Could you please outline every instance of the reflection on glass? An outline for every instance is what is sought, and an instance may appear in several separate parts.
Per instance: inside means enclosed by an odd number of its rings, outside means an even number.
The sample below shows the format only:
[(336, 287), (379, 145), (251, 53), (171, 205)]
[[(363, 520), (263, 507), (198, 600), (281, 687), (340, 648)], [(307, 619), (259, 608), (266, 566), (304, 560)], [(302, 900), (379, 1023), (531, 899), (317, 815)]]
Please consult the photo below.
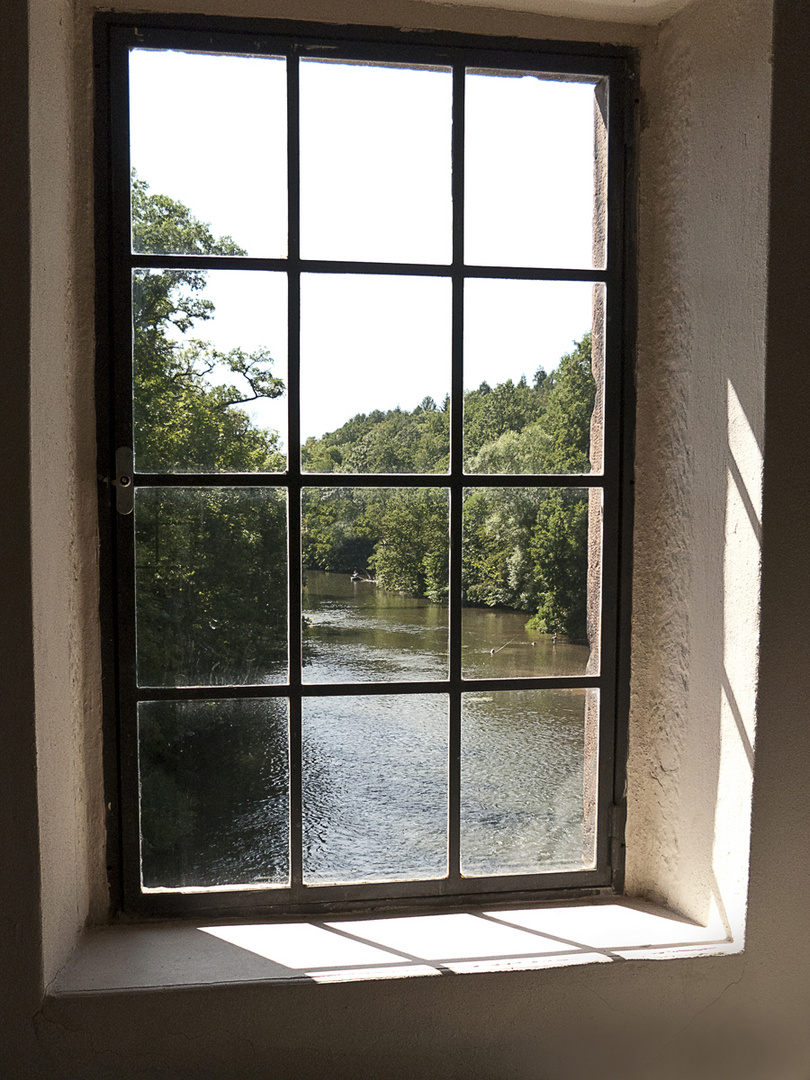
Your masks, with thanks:
[(340, 488), (305, 489), (302, 502), (303, 594), (303, 661), (305, 682), (381, 682), (447, 678), (448, 667), (448, 627), (447, 614), (449, 527), (447, 490), (436, 489)]
[(480, 279), (465, 282), (464, 419), (464, 468), (467, 473), (513, 474), (584, 473), (592, 471), (597, 446), (601, 455), (601, 407), (597, 425), (593, 420), (596, 401), (601, 402), (602, 364), (594, 349), (593, 316), (605, 287), (589, 283)]
[[(465, 126), (465, 258), (469, 264), (515, 266), (592, 267), (594, 245), (595, 99), (593, 83), (564, 82), (532, 73), (470, 72), (466, 75)], [(596, 216), (598, 222), (605, 216), (600, 209)]]
[(451, 102), (452, 80), (450, 72), (391, 65), (355, 64), (304, 59), (300, 66), (301, 225), (301, 253), (304, 258), (393, 262), (449, 263), (451, 258)]
[[(130, 52), (130, 154), (135, 177), (133, 184), (133, 251), (145, 252), (246, 255), (283, 258), (287, 253), (286, 66), (284, 58), (221, 55), (165, 50), (135, 49)], [(137, 221), (145, 195), (159, 198), (145, 224)], [(181, 119), (171, 103), (183, 103)]]
[(137, 674), (140, 686), (183, 686), (284, 682), (287, 672), (287, 582), (286, 559), (287, 529), (286, 493), (272, 488), (237, 489), (139, 488), (135, 500)]
[(597, 770), (596, 715), (598, 711), (598, 692), (582, 689), (502, 691), (462, 695), (461, 852), (462, 873), (468, 876), (525, 874), (579, 869), (594, 865), (593, 822)]
[(138, 704), (142, 877), (144, 889), (224, 886), (289, 883), (289, 757), (288, 708), (286, 700), (152, 701)]
[(365, 473), (447, 472), (449, 450), (449, 415), (445, 400), (450, 388), (451, 338), (451, 283), (449, 279), (400, 276), (304, 274), (301, 280), (301, 429), (305, 440), (301, 462), (306, 471), (347, 471)]
[(285, 274), (246, 271), (134, 270), (133, 275), (133, 412), (136, 469), (140, 472), (280, 472), (287, 467), (282, 441), (286, 433), (287, 303)]
[(447, 873), (447, 802), (448, 702), (446, 695), (421, 695), (318, 698), (303, 701), (304, 881), (308, 883), (413, 880), (442, 877)]
[[(462, 674), (468, 678), (508, 678), (597, 674), (599, 661), (600, 571), (602, 535), (601, 489), (574, 488), (466, 488), (463, 498), (462, 585), (465, 606), (462, 612)], [(511, 609), (511, 613), (485, 610)]]

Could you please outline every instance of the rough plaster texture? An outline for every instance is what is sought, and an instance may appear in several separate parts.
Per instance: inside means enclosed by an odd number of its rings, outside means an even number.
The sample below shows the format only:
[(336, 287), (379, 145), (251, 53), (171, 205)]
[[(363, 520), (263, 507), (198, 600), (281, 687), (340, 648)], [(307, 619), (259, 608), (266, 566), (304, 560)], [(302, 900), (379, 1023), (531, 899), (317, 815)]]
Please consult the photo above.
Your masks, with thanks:
[(244, 0), (228, 5), (219, 0), (127, 0), (113, 5), (93, 4), (91, 0), (75, 0), (76, 17), (82, 21), (94, 8), (102, 9), (222, 15), (330, 22), (341, 24), (376, 25), (409, 29), (437, 29), (471, 33), (544, 39), (620, 43), (626, 45), (638, 45), (653, 40), (653, 31), (648, 25), (620, 25), (605, 16), (586, 21), (568, 4), (554, 4), (556, 10), (550, 13), (534, 12), (530, 10), (508, 10), (509, 5), (489, 3), (474, 7), (453, 3), (431, 3), (418, 0), (305, 0)]
[[(648, 25), (655, 25), (672, 16), (693, 0), (509, 0), (501, 5), (506, 8), (553, 16), (574, 16), (580, 19), (604, 19)], [(490, 6), (491, 0), (471, 0), (472, 6)], [(470, 0), (443, 0), (447, 3), (468, 3)]]
[[(0, 437), (5, 468), (0, 644), (6, 676), (0, 812), (2, 932), (0, 1074), (12, 1080), (139, 1080), (434, 1076), (579, 1080), (588, 1072), (624, 1080), (804, 1080), (810, 1072), (810, 952), (805, 918), (810, 861), (802, 830), (810, 815), (805, 773), (810, 747), (803, 679), (809, 586), (805, 564), (810, 499), (802, 497), (810, 446), (804, 434), (810, 383), (796, 350), (803, 337), (810, 241), (810, 89), (803, 75), (810, 31), (800, 0), (778, 0), (769, 294), (767, 446), (763, 505), (763, 625), (748, 947), (742, 956), (337, 986), (229, 987), (42, 1000), (43, 942), (49, 969), (59, 962), (91, 902), (93, 870), (68, 864), (93, 853), (97, 712), (89, 640), (70, 626), (85, 611), (92, 634), (92, 555), (82, 538), (90, 514), (83, 498), (90, 432), (83, 383), (92, 362), (83, 337), (92, 290), (87, 217), (89, 8), (34, 0), (31, 23), (43, 52), (32, 60), (32, 157), (37, 173), (28, 192), (24, 5), (3, 9), (2, 146), (14, 168), (4, 169), (0, 219), (8, 245), (1, 296), (6, 351)], [(250, 0), (239, 12), (423, 25), (643, 44), (647, 123), (642, 141), (640, 425), (645, 470), (638, 478), (630, 874), (635, 888), (700, 908), (717, 888), (735, 921), (744, 893), (748, 754), (756, 662), (756, 535), (762, 395), (763, 185), (767, 156), (769, 2), (699, 0), (654, 40), (649, 31), (416, 4), (268, 4)], [(28, 212), (36, 229), (33, 340), (32, 380), (49, 413), (31, 422), (39, 442), (52, 439), (67, 452), (61, 479), (78, 469), (81, 483), (62, 492), (59, 471), (46, 473), (62, 538), (56, 539), (28, 484)], [(39, 751), (40, 797), (35, 799), (35, 752)], [(37, 671), (32, 663), (36, 610)]]
[(762, 461), (770, 70), (766, 5), (750, 2), (692, 6), (662, 29), (656, 47), (644, 54), (639, 225), (639, 338), (638, 342), (635, 547), (627, 887), (702, 921), (715, 903), (739, 934), (744, 925), (748, 838), (743, 824), (749, 814), (754, 706), (758, 652), (761, 474)]
[[(60, 0), (30, 5), (31, 83), (41, 88), (32, 122), (32, 242), (31, 393), (33, 588), (36, 709), (50, 720), (38, 726), (42, 880), (46, 982), (53, 977), (74, 945), (76, 929), (90, 915), (102, 916), (105, 907), (103, 802), (97, 798), (101, 779), (97, 537), (93, 384), (92, 293), (87, 289), (92, 269), (90, 177), (76, 169), (76, 115), (87, 116), (87, 109), (77, 109), (70, 3)], [(67, 31), (61, 35), (50, 32), (51, 21), (58, 18)], [(80, 158), (85, 165), (91, 160), (87, 151)]]

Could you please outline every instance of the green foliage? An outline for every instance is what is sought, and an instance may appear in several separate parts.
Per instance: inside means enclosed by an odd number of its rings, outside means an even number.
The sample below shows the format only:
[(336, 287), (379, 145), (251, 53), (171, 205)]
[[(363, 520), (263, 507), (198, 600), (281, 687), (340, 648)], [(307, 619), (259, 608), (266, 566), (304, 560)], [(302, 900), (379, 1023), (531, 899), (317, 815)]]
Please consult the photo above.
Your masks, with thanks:
[[(504, 606), (536, 613), (530, 625), (542, 632), (560, 632), (579, 642), (586, 639), (587, 579), (587, 508), (580, 493), (546, 489), (470, 488), (463, 509), (463, 595), (465, 603)], [(447, 510), (439, 491), (364, 489), (329, 489), (315, 493), (304, 503), (304, 566), (330, 570), (366, 570), (384, 587), (438, 599), (447, 593)], [(539, 368), (530, 387), (525, 378), (467, 392), (464, 401), (465, 464), (469, 473), (500, 474), (580, 473), (589, 471), (590, 423), (596, 389), (591, 372), (591, 340), (587, 334), (549, 376)], [(434, 473), (447, 471), (449, 443), (449, 408), (438, 409), (429, 397), (410, 413), (399, 409), (357, 415), (337, 430), (307, 442), (303, 454), (304, 468), (317, 472)]]
[[(139, 471), (281, 471), (284, 467), (276, 433), (254, 428), (248, 415), (236, 406), (263, 398), (275, 398), (284, 392), (283, 381), (271, 374), (272, 359), (266, 349), (249, 353), (237, 348), (224, 353), (189, 335), (197, 323), (208, 321), (214, 314), (213, 304), (199, 295), (206, 285), (206, 272), (190, 270), (136, 271), (133, 278), (133, 410), (136, 464)], [(133, 241), (137, 250), (146, 253), (245, 254), (229, 237), (215, 239), (208, 226), (196, 220), (185, 206), (161, 195), (151, 195), (145, 183), (134, 177), (132, 195)], [(241, 385), (212, 385), (207, 378), (216, 370), (228, 371), (242, 379)]]
[(532, 566), (528, 554), (528, 540), (538, 508), (545, 492), (531, 489), (487, 488), (471, 491), (465, 499), (463, 513), (463, 549), (462, 584), (465, 601), (470, 604), (507, 607), (530, 612), (535, 605), (536, 589)]
[(188, 488), (169, 489), (151, 488), (138, 491), (136, 506), (136, 561), (138, 588), (137, 628), (139, 680), (144, 685), (182, 685), (259, 682), (284, 670), (286, 658), (286, 504), (280, 491)]
[(432, 399), (427, 398), (411, 413), (398, 408), (384, 412), (377, 410), (369, 414), (359, 414), (336, 430), (319, 439), (309, 438), (302, 448), (302, 463), (305, 471), (318, 472), (436, 473), (447, 472), (449, 457), (449, 411), (438, 409)]
[(530, 387), (523, 377), (516, 385), (511, 379), (491, 389), (485, 381), (477, 391), (466, 392), (464, 404), (464, 429), (465, 467), (472, 472), (486, 471), (476, 460), (476, 456), (484, 448), (498, 441), (507, 433), (519, 434), (543, 416), (546, 394), (543, 385)]
[(549, 394), (544, 426), (550, 442), (545, 454), (547, 472), (585, 473), (590, 471), (590, 427), (596, 391), (592, 373), (591, 334), (587, 333), (571, 352), (563, 356), (556, 371), (553, 392)]
[(561, 632), (574, 641), (587, 641), (588, 497), (576, 492), (557, 491), (548, 495), (540, 505), (530, 543), (530, 548), (538, 590), (538, 612), (528, 624), (530, 628), (547, 633)]
[(323, 488), (319, 489), (305, 489), (303, 496), (302, 519), (302, 549), (304, 566), (311, 569), (348, 572), (367, 568), (374, 549), (374, 539), (370, 537), (362, 521), (369, 494), (363, 489)]
[(378, 494), (379, 498), (370, 500), (364, 519), (367, 535), (375, 540), (374, 552), (368, 561), (380, 587), (426, 597), (437, 602), (446, 599), (448, 590), (448, 542), (449, 524), (447, 491), (433, 489), (396, 489)]

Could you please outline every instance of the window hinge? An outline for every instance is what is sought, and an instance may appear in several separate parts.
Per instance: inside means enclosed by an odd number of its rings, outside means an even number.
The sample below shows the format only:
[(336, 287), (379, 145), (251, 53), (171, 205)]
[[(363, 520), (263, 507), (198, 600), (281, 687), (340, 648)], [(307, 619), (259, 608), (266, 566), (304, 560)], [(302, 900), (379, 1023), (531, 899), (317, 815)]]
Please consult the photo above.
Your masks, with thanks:
[(116, 511), (122, 515), (128, 515), (133, 512), (134, 506), (133, 459), (133, 450), (129, 447), (119, 447), (116, 452), (115, 463), (115, 478), (112, 482), (116, 488)]

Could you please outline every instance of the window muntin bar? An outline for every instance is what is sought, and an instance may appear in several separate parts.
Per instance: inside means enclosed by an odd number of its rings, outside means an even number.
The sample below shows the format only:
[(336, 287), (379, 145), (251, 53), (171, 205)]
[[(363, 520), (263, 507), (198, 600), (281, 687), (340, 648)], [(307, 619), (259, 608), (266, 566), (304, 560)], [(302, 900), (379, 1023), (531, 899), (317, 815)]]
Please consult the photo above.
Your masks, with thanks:
[[(430, 268), (428, 264), (404, 263), (383, 263), (370, 267), (357, 263), (324, 260), (303, 262), (299, 259), (297, 245), (298, 195), (297, 182), (297, 62), (292, 48), (288, 65), (287, 88), (288, 115), (287, 144), (291, 152), (287, 164), (290, 197), (288, 217), (289, 258), (253, 259), (243, 256), (205, 256), (201, 265), (224, 270), (286, 270), (289, 284), (289, 356), (288, 390), (293, 399), (299, 391), (297, 345), (299, 312), (298, 281), (302, 270), (316, 274), (381, 273), (394, 277), (443, 277), (449, 275), (453, 283), (453, 346), (454, 370), (450, 405), (451, 417), (451, 471), (445, 476), (386, 475), (386, 484), (395, 487), (448, 487), (451, 504), (451, 558), (449, 619), (451, 631), (449, 781), (449, 884), (461, 896), (469, 891), (464, 879), (459, 877), (460, 841), (459, 827), (461, 692), (465, 684), (460, 681), (461, 562), (458, 555), (462, 528), (462, 495), (465, 484), (461, 458), (461, 404), (463, 389), (460, 368), (463, 313), (461, 303), (465, 283), (481, 277), (558, 281), (613, 281), (611, 306), (616, 314), (621, 303), (620, 274), (616, 260), (607, 264), (604, 270), (586, 270), (579, 259), (571, 269), (563, 259), (561, 266), (520, 265), (513, 266), (467, 266), (464, 261), (463, 206), (464, 159), (458, 152), (464, 137), (464, 95), (458, 91), (465, 80), (465, 67), (485, 67), (480, 56), (476, 65), (472, 55), (445, 49), (444, 57), (453, 56), (458, 65), (454, 70), (454, 168), (452, 186), (454, 194), (454, 252), (452, 266)], [(315, 892), (329, 902), (339, 897), (385, 895), (405, 896), (408, 889), (413, 897), (431, 895), (428, 883), (383, 882), (378, 886), (362, 884), (306, 885), (303, 878), (301, 821), (302, 817), (301, 732), (300, 721), (295, 718), (308, 698), (328, 697), (333, 692), (329, 685), (301, 687), (296, 654), (300, 655), (301, 644), (295, 631), (300, 623), (300, 575), (296, 553), (300, 548), (298, 514), (293, 511), (290, 519), (289, 538), (290, 550), (289, 601), (293, 630), (291, 645), (293, 665), (290, 671), (291, 703), (291, 891), (273, 889), (283, 903), (293, 908)], [(267, 481), (271, 487), (279, 484), (288, 488), (291, 509), (308, 489), (327, 482), (343, 488), (352, 484), (352, 474), (301, 474), (296, 459), (292, 459), (286, 476), (267, 477), (259, 472), (253, 479), (244, 474), (179, 473), (161, 478), (166, 487), (174, 489), (190, 482), (206, 487), (227, 484), (247, 488)], [(616, 521), (617, 472), (610, 457), (606, 459), (606, 475), (564, 476), (476, 475), (475, 486), (484, 489), (500, 487), (530, 490), (543, 484), (563, 490), (583, 486), (602, 502), (606, 498), (607, 520)], [(538, 874), (528, 871), (517, 875), (498, 873), (495, 878), (476, 880), (475, 889), (558, 887), (562, 881), (577, 887), (605, 880), (607, 850), (603, 823), (593, 830), (598, 833), (596, 870), (556, 869)], [(605, 73), (619, 74), (622, 64), (597, 58), (590, 64), (545, 57), (536, 61), (536, 70), (564, 76), (564, 67), (578, 78), (606, 87)], [(613, 673), (608, 672), (601, 676), (588, 676), (586, 684), (602, 687), (601, 723), (607, 736), (600, 746), (610, 742), (613, 717), (605, 702), (612, 704)], [(129, 257), (129, 266), (146, 270), (192, 268), (194, 261), (175, 263), (176, 256), (156, 254), (153, 262), (144, 253)], [(158, 689), (157, 698), (173, 691), (177, 700), (201, 700), (205, 686)], [(347, 47), (346, 58), (380, 59), (385, 45)], [(268, 700), (276, 700), (282, 685), (261, 689), (247, 685), (237, 691), (240, 700), (264, 694)], [(598, 784), (591, 784), (595, 816), (598, 785), (598, 801), (602, 804), (611, 791), (603, 770)], [(290, 407), (289, 442), (294, 449), (300, 443), (297, 408)], [(544, 679), (542, 685), (572, 691), (583, 681), (572, 675), (560, 686), (558, 678)], [(407, 696), (439, 687), (432, 683), (390, 686)], [(616, 595), (613, 580), (616, 550), (612, 540), (607, 544), (610, 581), (606, 595)], [(140, 488), (154, 488), (159, 477), (141, 473), (137, 478)], [(355, 688), (361, 697), (382, 695), (381, 687)], [(364, 488), (374, 486), (374, 476), (357, 475), (355, 484)], [(414, 61), (405, 67), (415, 67), (417, 58), (424, 61), (429, 53), (418, 48), (412, 51)], [(276, 53), (282, 51), (277, 39), (267, 40), (266, 48)], [(482, 680), (481, 690), (501, 690), (500, 684)], [(334, 687), (334, 693), (342, 699), (352, 687)], [(614, 430), (608, 451), (614, 454), (616, 446)], [(222, 691), (212, 685), (210, 689), (218, 701)], [(151, 910), (170, 910), (159, 902)], [(236, 39), (231, 38), (231, 51), (238, 51)], [(254, 37), (250, 52), (262, 44)], [(511, 68), (521, 67), (513, 53)], [(536, 686), (533, 679), (521, 684), (527, 688)], [(180, 47), (193, 52), (191, 42)], [(438, 890), (445, 894), (448, 885), (441, 885)], [(601, 622), (612, 617), (602, 612)], [(162, 32), (157, 32), (153, 41), (158, 42)], [(207, 37), (209, 49), (215, 38)], [(533, 65), (524, 57), (527, 70)], [(137, 908), (137, 895), (131, 894)], [(617, 225), (613, 215), (611, 229)], [(599, 199), (599, 181), (595, 187)]]

